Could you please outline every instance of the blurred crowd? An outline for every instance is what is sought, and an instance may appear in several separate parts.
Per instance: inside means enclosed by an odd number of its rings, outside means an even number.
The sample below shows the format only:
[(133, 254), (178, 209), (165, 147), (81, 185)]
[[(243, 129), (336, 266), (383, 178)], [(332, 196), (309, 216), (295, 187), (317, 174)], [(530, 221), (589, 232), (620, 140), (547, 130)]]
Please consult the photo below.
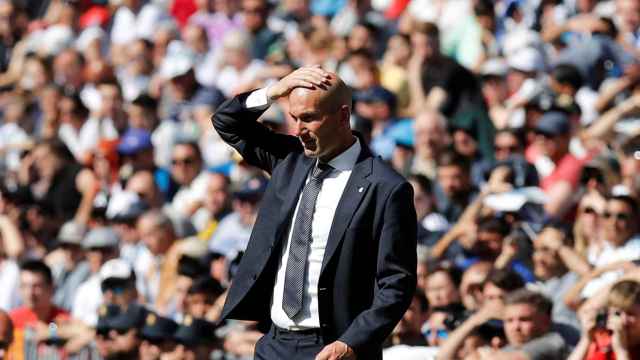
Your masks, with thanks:
[[(365, 137), (371, 150), (405, 176), (413, 186), (418, 222), (418, 290), (410, 307), (385, 344), (384, 359), (640, 359), (640, 0), (0, 0), (0, 359), (251, 359), (254, 345), (262, 335), (253, 322), (218, 320), (226, 293), (248, 241), (269, 178), (247, 164), (214, 131), (209, 120), (219, 104), (241, 93), (268, 86), (300, 66), (319, 65), (338, 74), (354, 91), (351, 126)], [(293, 133), (286, 99), (275, 103), (259, 120), (275, 132)]]

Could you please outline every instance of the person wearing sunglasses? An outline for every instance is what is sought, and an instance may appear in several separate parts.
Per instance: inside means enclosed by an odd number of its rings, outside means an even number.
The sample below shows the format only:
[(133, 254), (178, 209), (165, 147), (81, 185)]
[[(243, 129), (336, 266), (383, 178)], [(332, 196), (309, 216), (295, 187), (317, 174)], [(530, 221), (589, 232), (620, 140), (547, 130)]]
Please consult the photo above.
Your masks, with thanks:
[(192, 216), (201, 206), (202, 202), (206, 195), (208, 180), (208, 174), (203, 169), (202, 155), (199, 147), (196, 143), (190, 142), (179, 142), (173, 147), (170, 172), (172, 180), (178, 185), (178, 189), (171, 201), (170, 208), (178, 215), (188, 217)]
[(628, 262), (640, 259), (640, 234), (638, 234), (638, 217), (639, 213), (637, 201), (633, 197), (626, 195), (614, 195), (607, 197), (605, 208), (601, 216), (605, 245), (602, 251), (591, 262), (594, 269), (581, 280), (570, 292), (566, 301), (575, 306), (579, 305), (582, 301), (591, 297), (598, 293), (608, 285), (612, 284), (623, 275), (619, 268), (612, 267), (612, 264)]
[(137, 360), (139, 357), (139, 348), (141, 344), (140, 331), (145, 322), (147, 310), (143, 307), (133, 302), (125, 307), (120, 307), (120, 312), (109, 320), (109, 325), (110, 329), (109, 334), (110, 338), (113, 339), (113, 348), (119, 360)]

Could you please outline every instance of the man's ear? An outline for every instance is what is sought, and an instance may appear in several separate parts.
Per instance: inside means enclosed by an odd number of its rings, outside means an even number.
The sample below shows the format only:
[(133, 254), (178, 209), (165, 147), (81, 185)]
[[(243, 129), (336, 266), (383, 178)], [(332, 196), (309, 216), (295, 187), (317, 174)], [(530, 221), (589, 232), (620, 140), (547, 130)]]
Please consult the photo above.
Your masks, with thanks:
[(351, 110), (349, 106), (345, 105), (341, 105), (340, 110), (339, 108), (340, 118), (340, 122), (344, 124), (348, 127), (350, 126), (350, 120)]

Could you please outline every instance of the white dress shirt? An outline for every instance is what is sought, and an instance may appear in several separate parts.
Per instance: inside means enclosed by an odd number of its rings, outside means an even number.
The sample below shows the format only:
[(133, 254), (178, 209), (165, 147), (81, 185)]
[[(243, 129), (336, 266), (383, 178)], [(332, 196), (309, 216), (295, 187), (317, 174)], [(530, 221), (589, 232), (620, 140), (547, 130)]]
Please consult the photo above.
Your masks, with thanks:
[[(293, 330), (299, 330), (320, 327), (318, 307), (318, 283), (325, 250), (333, 220), (338, 204), (346, 186), (361, 150), (360, 141), (356, 139), (353, 145), (327, 163), (334, 169), (323, 181), (321, 189), (317, 197), (312, 223), (311, 242), (307, 260), (307, 279), (305, 279), (305, 291), (301, 310), (292, 320), (287, 316), (282, 307), (285, 277), (293, 228), (299, 208), (302, 191), (299, 195), (293, 217), (291, 221), (286, 241), (283, 245), (283, 250), (279, 263), (278, 270), (271, 303), (271, 319), (277, 327)], [(260, 89), (249, 95), (246, 100), (246, 107), (252, 107), (265, 106), (268, 102), (265, 89)], [(309, 174), (306, 181), (309, 181)]]

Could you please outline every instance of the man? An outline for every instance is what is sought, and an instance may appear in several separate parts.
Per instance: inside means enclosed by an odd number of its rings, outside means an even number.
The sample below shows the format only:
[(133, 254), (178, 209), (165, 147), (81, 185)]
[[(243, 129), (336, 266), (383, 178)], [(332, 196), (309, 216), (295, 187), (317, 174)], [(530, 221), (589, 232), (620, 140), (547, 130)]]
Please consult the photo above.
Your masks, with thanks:
[(449, 223), (455, 223), (464, 210), (471, 202), (475, 197), (477, 192), (472, 183), (470, 171), (471, 167), (469, 160), (452, 150), (441, 153), (437, 160), (437, 187), (435, 193), (438, 206), (439, 212), (445, 216)]
[(214, 334), (215, 330), (215, 324), (203, 319), (194, 318), (190, 316), (186, 316), (182, 322), (177, 328), (173, 336), (176, 345), (173, 351), (169, 354), (168, 359), (185, 360), (208, 359), (216, 344), (216, 339)]
[(418, 291), (414, 294), (412, 302), (400, 321), (395, 327), (385, 344), (389, 347), (393, 347), (398, 345), (421, 346), (426, 346), (426, 340), (421, 331), (422, 326), (428, 318), (429, 304), (423, 292)]
[(68, 221), (62, 227), (58, 235), (58, 241), (59, 251), (56, 252), (58, 256), (51, 254), (48, 258), (58, 257), (59, 261), (51, 261), (50, 264), (56, 285), (56, 289), (53, 300), (56, 305), (66, 309), (71, 309), (76, 292), (78, 288), (90, 275), (89, 263), (84, 259), (85, 255), (82, 245), (82, 241), (85, 235), (86, 227), (73, 221)]
[[(263, 197), (262, 205), (248, 246), (231, 286), (221, 318), (257, 319), (263, 329), (271, 325), (270, 333), (256, 344), (256, 358), (329, 359), (381, 359), (381, 345), (410, 304), (416, 284), (416, 218), (411, 185), (381, 161), (373, 157), (361, 138), (354, 136), (349, 126), (351, 95), (349, 88), (337, 76), (317, 67), (296, 70), (268, 88), (239, 96), (220, 106), (213, 119), (214, 126), (224, 140), (238, 150), (246, 161), (270, 173), (272, 177)], [(289, 99), (289, 112), (295, 123), (295, 136), (280, 135), (271, 132), (255, 121), (272, 101), (285, 97)], [(287, 338), (298, 339), (301, 346), (293, 347)], [(264, 301), (264, 294), (272, 294), (270, 302)]]
[(172, 337), (178, 327), (177, 323), (170, 319), (159, 316), (154, 313), (150, 312), (146, 315), (145, 323), (140, 332), (140, 335), (142, 342), (140, 346), (139, 355), (140, 360), (159, 360), (163, 354), (171, 353), (175, 347), (175, 343)]
[(199, 147), (197, 143), (189, 142), (179, 142), (174, 147), (172, 152), (171, 169), (171, 175), (172, 179), (179, 187), (177, 192), (173, 197), (170, 206), (171, 211), (180, 216), (185, 217), (191, 217), (201, 206), (201, 202), (206, 194), (208, 179), (208, 173), (203, 170), (203, 164), (202, 155)]
[(244, 182), (239, 190), (233, 193), (233, 212), (221, 220), (216, 230), (209, 241), (209, 250), (215, 252), (225, 255), (228, 261), (233, 261), (238, 255), (245, 250), (258, 214), (259, 205), (269, 181), (263, 176), (252, 176)]
[(138, 359), (139, 349), (141, 343), (140, 332), (146, 318), (147, 310), (141, 306), (134, 303), (126, 305), (126, 308), (122, 307), (120, 313), (114, 316), (108, 321), (110, 329), (109, 335), (113, 341), (113, 346), (118, 360)]
[(38, 260), (27, 260), (20, 265), (20, 294), (23, 305), (10, 312), (10, 316), (14, 327), (13, 342), (10, 351), (10, 358), (21, 359), (25, 351), (34, 351), (39, 355), (51, 349), (46, 349), (47, 345), (43, 341), (51, 338), (53, 334), (46, 330), (54, 324), (59, 324), (69, 319), (69, 314), (53, 304), (52, 299), (54, 290), (52, 272), (46, 264)]
[(424, 110), (416, 115), (414, 127), (415, 129), (415, 155), (413, 159), (411, 169), (413, 173), (421, 174), (426, 176), (431, 180), (435, 180), (437, 175), (437, 160), (442, 152), (451, 141), (450, 136), (447, 131), (447, 125), (446, 120), (442, 114), (432, 110)]
[(203, 202), (203, 206), (193, 215), (192, 220), (196, 228), (199, 232), (198, 237), (204, 240), (208, 240), (217, 228), (220, 222), (230, 211), (230, 181), (229, 177), (221, 173), (210, 173), (208, 177), (207, 190)]
[(83, 246), (86, 251), (86, 255), (91, 274), (87, 280), (81, 284), (78, 288), (73, 302), (72, 311), (73, 318), (81, 321), (90, 327), (94, 327), (97, 322), (97, 316), (98, 310), (103, 301), (103, 295), (101, 289), (101, 282), (100, 271), (103, 265), (108, 261), (118, 257), (119, 253), (118, 247), (120, 239), (114, 230), (109, 227), (99, 227), (91, 230), (84, 239)]
[(544, 360), (566, 359), (569, 353), (569, 348), (560, 334), (552, 330), (551, 312), (552, 304), (545, 296), (539, 293), (525, 289), (521, 289), (510, 293), (506, 298), (503, 306), (500, 301), (489, 301), (484, 307), (470, 317), (451, 334), (445, 343), (439, 357), (443, 359), (449, 354), (453, 354), (462, 344), (465, 338), (476, 329), (492, 319), (502, 318), (504, 325), (504, 331), (508, 345), (498, 350), (484, 347), (477, 350), (481, 359), (489, 358), (497, 360), (507, 359), (530, 360)]

